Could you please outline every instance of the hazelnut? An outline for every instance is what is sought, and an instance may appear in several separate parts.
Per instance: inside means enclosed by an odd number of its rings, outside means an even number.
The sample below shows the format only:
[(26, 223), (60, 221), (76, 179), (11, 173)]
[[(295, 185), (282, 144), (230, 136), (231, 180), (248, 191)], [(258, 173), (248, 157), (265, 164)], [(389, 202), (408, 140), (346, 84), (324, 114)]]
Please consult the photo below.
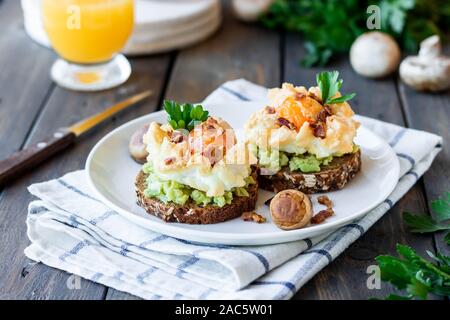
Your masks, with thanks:
[(285, 230), (289, 230), (301, 228), (309, 224), (312, 217), (312, 206), (309, 197), (303, 193), (297, 190), (285, 190), (280, 192), (274, 197), (270, 203), (270, 210), (273, 221), (278, 227)]

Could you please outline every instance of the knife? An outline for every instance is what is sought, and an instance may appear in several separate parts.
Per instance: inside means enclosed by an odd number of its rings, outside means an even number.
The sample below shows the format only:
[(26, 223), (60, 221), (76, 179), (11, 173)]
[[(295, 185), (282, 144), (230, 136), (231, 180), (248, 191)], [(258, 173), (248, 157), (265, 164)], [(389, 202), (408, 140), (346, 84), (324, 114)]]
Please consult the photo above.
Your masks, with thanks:
[(8, 182), (16, 178), (22, 174), (70, 145), (75, 142), (78, 137), (89, 130), (110, 117), (123, 110), (150, 96), (153, 93), (149, 90), (133, 96), (116, 104), (101, 112), (79, 122), (67, 128), (62, 128), (57, 130), (50, 136), (45, 139), (30, 146), (14, 153), (10, 156), (0, 162), (0, 186), (4, 186)]

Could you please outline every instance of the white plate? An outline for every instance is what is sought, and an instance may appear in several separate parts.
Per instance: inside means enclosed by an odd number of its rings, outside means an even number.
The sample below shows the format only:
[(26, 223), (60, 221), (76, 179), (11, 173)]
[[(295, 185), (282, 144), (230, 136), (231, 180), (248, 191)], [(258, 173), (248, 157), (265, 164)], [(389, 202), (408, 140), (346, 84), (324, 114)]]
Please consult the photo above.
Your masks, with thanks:
[[(356, 141), (362, 148), (362, 171), (341, 190), (327, 193), (334, 204), (335, 215), (321, 224), (291, 231), (284, 231), (276, 227), (271, 221), (268, 207), (263, 203), (274, 194), (260, 189), (256, 212), (260, 213), (268, 219), (267, 223), (260, 224), (244, 221), (239, 218), (221, 223), (209, 225), (191, 225), (176, 223), (167, 223), (147, 213), (135, 203), (134, 179), (141, 167), (131, 159), (128, 153), (128, 141), (133, 132), (143, 125), (152, 121), (165, 122), (166, 116), (164, 112), (156, 112), (125, 124), (105, 136), (92, 150), (87, 160), (86, 169), (90, 184), (104, 203), (128, 219), (148, 229), (185, 240), (207, 243), (235, 245), (258, 245), (279, 243), (303, 239), (326, 233), (360, 218), (387, 198), (397, 183), (399, 176), (399, 165), (397, 157), (389, 145), (366, 128), (362, 127), (358, 130)], [(251, 113), (261, 108), (264, 104), (251, 102), (227, 103), (221, 104), (211, 104), (205, 105), (212, 115), (221, 117), (226, 120), (236, 129), (242, 128)], [(315, 201), (317, 196), (312, 196), (315, 213), (324, 208)], [(237, 130), (238, 137), (242, 139), (242, 130)]]

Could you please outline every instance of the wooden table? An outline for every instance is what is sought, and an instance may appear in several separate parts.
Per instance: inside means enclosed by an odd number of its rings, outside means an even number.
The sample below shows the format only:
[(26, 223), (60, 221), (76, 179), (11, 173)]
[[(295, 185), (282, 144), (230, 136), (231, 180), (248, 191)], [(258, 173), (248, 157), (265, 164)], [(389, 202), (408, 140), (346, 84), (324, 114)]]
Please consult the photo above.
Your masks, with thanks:
[[(302, 42), (298, 35), (272, 32), (255, 25), (245, 25), (233, 19), (227, 8), (223, 27), (214, 37), (196, 46), (175, 52), (131, 59), (133, 70), (132, 78), (124, 85), (116, 89), (98, 93), (80, 93), (68, 91), (56, 86), (49, 78), (49, 70), (56, 57), (54, 53), (32, 42), (24, 32), (19, 0), (2, 0), (0, 7), (0, 158), (39, 140), (59, 127), (68, 125), (99, 111), (124, 97), (151, 88), (155, 94), (141, 106), (129, 110), (108, 121), (84, 137), (71, 149), (53, 158), (0, 191), (0, 299), (133, 299), (130, 295), (83, 279), (79, 290), (68, 290), (66, 283), (69, 274), (40, 264), (32, 265), (22, 252), (29, 243), (25, 222), (28, 204), (32, 198), (25, 188), (32, 183), (56, 178), (68, 172), (83, 168), (88, 152), (100, 138), (116, 127), (132, 119), (157, 110), (165, 98), (181, 101), (200, 101), (220, 84), (228, 80), (242, 78), (270, 87), (278, 86), (284, 81), (311, 86), (318, 68), (306, 69), (299, 67), (299, 60), (304, 54)], [(381, 290), (369, 290), (366, 285), (368, 266), (374, 264), (374, 257), (380, 254), (395, 254), (395, 243), (409, 244), (420, 252), (440, 250), (449, 255), (448, 247), (444, 243), (442, 234), (422, 236), (409, 233), (402, 222), (401, 213), (406, 210), (417, 213), (429, 214), (429, 201), (450, 190), (450, 154), (444, 142), (444, 149), (424, 177), (378, 222), (361, 238), (299, 291), (294, 299), (366, 299), (373, 296), (383, 296), (392, 289), (383, 283)], [(402, 125), (437, 133), (449, 142), (450, 94), (428, 94), (418, 93), (406, 87), (395, 77), (377, 81), (368, 80), (355, 74), (350, 67), (347, 58), (343, 57), (326, 68), (339, 70), (345, 82), (346, 91), (358, 94), (351, 104), (357, 113)]]

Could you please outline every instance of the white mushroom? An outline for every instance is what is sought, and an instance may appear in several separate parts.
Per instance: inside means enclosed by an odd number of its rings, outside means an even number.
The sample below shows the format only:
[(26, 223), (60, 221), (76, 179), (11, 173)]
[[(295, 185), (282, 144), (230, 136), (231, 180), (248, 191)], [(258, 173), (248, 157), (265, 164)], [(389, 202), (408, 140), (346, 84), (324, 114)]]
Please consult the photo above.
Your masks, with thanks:
[(232, 0), (232, 4), (233, 10), (237, 18), (243, 21), (250, 22), (258, 21), (257, 20), (261, 14), (265, 13), (274, 0)]
[(372, 78), (377, 78), (389, 75), (396, 70), (400, 61), (401, 54), (399, 46), (391, 36), (385, 33), (376, 31), (362, 34), (353, 43), (350, 50), (350, 62), (354, 70), (361, 75)]
[(430, 91), (439, 91), (448, 89), (450, 86), (450, 57), (442, 55), (441, 50), (441, 45), (439, 36), (435, 35), (426, 39), (421, 42), (418, 56), (409, 56), (403, 60), (400, 66), (400, 76), (403, 82), (417, 90)]

